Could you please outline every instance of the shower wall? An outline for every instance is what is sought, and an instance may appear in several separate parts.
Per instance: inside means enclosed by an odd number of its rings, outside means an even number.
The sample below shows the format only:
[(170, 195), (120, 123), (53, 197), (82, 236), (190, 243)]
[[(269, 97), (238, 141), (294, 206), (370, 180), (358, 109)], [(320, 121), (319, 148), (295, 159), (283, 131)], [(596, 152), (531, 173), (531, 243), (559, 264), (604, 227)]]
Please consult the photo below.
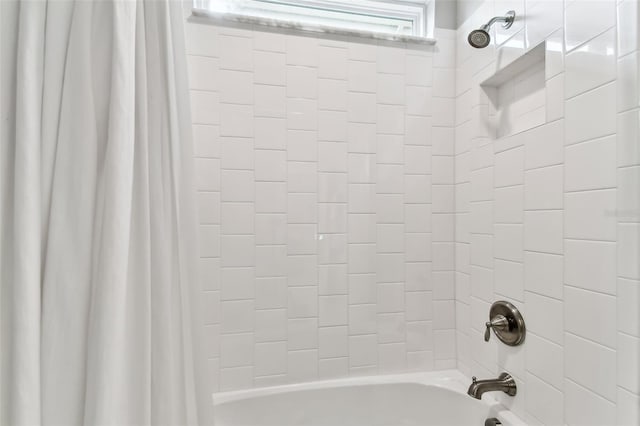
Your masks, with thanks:
[(329, 39), (187, 22), (187, 40), (199, 201), (203, 298), (206, 309), (206, 337), (213, 390), (229, 390), (353, 375), (455, 368), (454, 263), (454, 196), (455, 30), (439, 30), (437, 46), (370, 43), (360, 39)]
[[(529, 424), (572, 425), (639, 424), (640, 342), (639, 299), (640, 181), (638, 53), (638, 1), (632, 0), (518, 1), (485, 1), (458, 31), (457, 62), (455, 176), (456, 190), (456, 332), (458, 368), (479, 377), (495, 377), (500, 371), (509, 371), (518, 381), (518, 397), (503, 400)], [(484, 326), (492, 301), (506, 299), (522, 309), (528, 330), (524, 345), (514, 349), (501, 344), (493, 337), (489, 344), (483, 341)], [(500, 111), (502, 98), (479, 83), (544, 41), (542, 60), (497, 90), (510, 95), (512, 108)], [(465, 40), (470, 30), (513, 8), (520, 17), (509, 31), (498, 28), (494, 36), (500, 47), (474, 51)], [(507, 119), (512, 130), (503, 137), (496, 137)]]

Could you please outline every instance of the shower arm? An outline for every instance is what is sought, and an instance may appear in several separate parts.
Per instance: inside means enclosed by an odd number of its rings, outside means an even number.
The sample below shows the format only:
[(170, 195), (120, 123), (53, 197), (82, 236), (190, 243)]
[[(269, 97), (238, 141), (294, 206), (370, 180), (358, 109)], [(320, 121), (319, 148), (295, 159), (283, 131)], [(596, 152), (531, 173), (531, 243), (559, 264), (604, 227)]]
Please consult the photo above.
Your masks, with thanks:
[(515, 13), (513, 11), (509, 11), (506, 16), (501, 16), (493, 17), (488, 23), (483, 25), (481, 29), (488, 32), (491, 27), (494, 24), (498, 22), (503, 22), (503, 28), (507, 29), (510, 28), (514, 21), (515, 17)]

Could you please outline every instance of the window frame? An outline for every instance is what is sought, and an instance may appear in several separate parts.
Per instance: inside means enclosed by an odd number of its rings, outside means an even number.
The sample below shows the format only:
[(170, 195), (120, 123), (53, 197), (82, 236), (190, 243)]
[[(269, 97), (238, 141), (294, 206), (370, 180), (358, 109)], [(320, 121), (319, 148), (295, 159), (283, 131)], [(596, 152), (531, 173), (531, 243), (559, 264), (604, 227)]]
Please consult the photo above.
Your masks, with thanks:
[[(321, 33), (330, 33), (354, 36), (368, 37), (376, 39), (394, 40), (434, 44), (433, 34), (435, 21), (434, 16), (435, 0), (360, 0), (354, 1), (342, 0), (249, 0), (244, 3), (266, 5), (270, 7), (290, 6), (296, 10), (310, 10), (319, 9), (347, 16), (372, 16), (384, 19), (412, 22), (412, 34), (381, 31), (339, 25), (339, 20), (321, 23), (304, 20), (288, 19), (277, 16), (261, 16), (233, 8), (242, 4), (243, 0), (191, 0), (193, 16), (210, 19), (227, 21)], [(214, 8), (209, 5), (219, 1), (220, 7)], [(362, 22), (355, 18), (352, 22), (357, 23)], [(310, 12), (309, 17), (314, 17)]]

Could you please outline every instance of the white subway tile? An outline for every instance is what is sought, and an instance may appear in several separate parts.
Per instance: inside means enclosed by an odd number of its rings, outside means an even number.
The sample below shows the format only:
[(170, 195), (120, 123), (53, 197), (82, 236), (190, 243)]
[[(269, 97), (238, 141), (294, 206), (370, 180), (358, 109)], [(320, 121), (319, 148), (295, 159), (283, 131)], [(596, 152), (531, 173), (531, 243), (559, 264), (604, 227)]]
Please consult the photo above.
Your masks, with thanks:
[(255, 150), (255, 177), (256, 181), (286, 181), (286, 172), (287, 160), (285, 151), (269, 150)]
[(199, 234), (199, 239), (200, 243), (199, 252), (202, 257), (220, 257), (220, 227), (212, 225), (200, 225)]
[(255, 232), (256, 244), (265, 245), (286, 244), (287, 240), (286, 238), (287, 218), (287, 214), (256, 214), (255, 219)]
[(318, 60), (318, 41), (316, 38), (308, 37), (286, 37), (286, 56), (287, 64), (303, 66), (317, 66)]
[[(433, 103), (432, 90), (430, 87), (412, 86), (407, 86), (405, 92), (406, 114), (426, 117), (433, 115)], [(380, 102), (379, 98), (377, 102)]]
[(562, 209), (563, 205), (563, 186), (564, 170), (563, 166), (553, 166), (525, 171), (524, 200), (524, 206), (526, 210)]
[(221, 348), (220, 365), (224, 368), (228, 367), (251, 366), (254, 359), (254, 337), (252, 333), (243, 333), (241, 334), (223, 334), (221, 337)]
[(221, 217), (222, 231), (224, 235), (245, 234), (254, 234), (254, 208), (253, 203), (222, 203), (221, 210)]
[(186, 49), (188, 54), (216, 57), (218, 56), (218, 44), (209, 42), (212, 39), (218, 36), (217, 27), (211, 25), (192, 23), (185, 25)]
[(640, 423), (640, 397), (629, 392), (621, 388), (618, 388), (617, 403), (616, 409), (617, 415), (617, 420), (618, 424), (626, 426), (632, 426)]
[(348, 331), (346, 326), (341, 326), (337, 327), (323, 327), (319, 328), (318, 342), (319, 352), (319, 358), (333, 358), (337, 357), (348, 356), (348, 351), (349, 347), (348, 342)]
[(219, 35), (218, 40), (219, 46), (220, 68), (224, 69), (246, 71), (253, 71), (253, 39), (251, 38), (223, 35)]
[(432, 157), (431, 152), (431, 147), (425, 146), (418, 146), (406, 145), (404, 149), (404, 161), (405, 165), (404, 172), (408, 174), (429, 174), (432, 170), (432, 164), (433, 166), (433, 173), (436, 174), (438, 168), (444, 168), (450, 164), (450, 157)]
[[(433, 351), (434, 344), (433, 343), (433, 326), (431, 321), (409, 321), (406, 326), (406, 347), (407, 351)], [(432, 354), (430, 358), (434, 358)]]
[(432, 293), (428, 291), (411, 291), (406, 293), (405, 298), (406, 319), (409, 321), (418, 321), (431, 320), (433, 315), (432, 306)]
[(253, 104), (254, 100), (253, 81), (253, 73), (245, 71), (219, 70), (219, 76), (220, 80), (226, 82), (219, 88), (220, 96), (220, 102), (225, 103), (229, 103), (249, 105)]
[(266, 343), (257, 343), (255, 347), (255, 363), (254, 374), (257, 376), (264, 376), (281, 374), (285, 374), (287, 370), (286, 366), (287, 362), (287, 349), (286, 342), (270, 342)]
[(254, 38), (254, 49), (257, 51), (280, 52), (281, 53), (286, 51), (286, 36), (283, 34), (274, 32), (258, 31), (253, 32)]
[(377, 288), (378, 294), (377, 298), (378, 302), (377, 307), (379, 313), (405, 312), (405, 308), (404, 285), (401, 283), (378, 283)]
[(287, 302), (287, 285), (286, 278), (282, 277), (269, 277), (267, 278), (257, 278), (255, 281), (255, 305), (256, 309), (267, 309), (286, 308)]
[(187, 55), (189, 76), (189, 88), (193, 89), (209, 91), (218, 91), (220, 79), (219, 74), (219, 60), (216, 58), (201, 56), (193, 56)]
[(564, 320), (563, 321), (564, 309), (563, 302), (561, 301), (526, 291), (525, 294), (525, 304), (526, 312), (524, 312), (527, 318), (527, 329), (541, 337), (560, 345), (564, 344), (563, 328)]
[(282, 182), (255, 182), (255, 208), (257, 213), (285, 213), (287, 210), (287, 200), (286, 183)]
[(430, 145), (433, 139), (432, 132), (433, 127), (432, 125), (432, 117), (406, 115), (405, 118), (404, 141), (406, 145)]
[(526, 366), (527, 371), (550, 384), (559, 390), (563, 390), (563, 363), (559, 361), (563, 359), (563, 347), (559, 345), (531, 333), (527, 335), (527, 346), (525, 350)]
[(565, 153), (565, 191), (571, 191), (610, 188), (615, 187), (616, 183), (616, 136), (608, 137), (574, 145), (567, 147)]
[[(566, 77), (565, 86), (565, 96), (569, 98), (612, 81), (616, 78), (616, 63), (615, 42), (616, 34), (614, 28), (594, 38), (567, 54), (565, 60), (565, 73)], [(573, 10), (570, 6), (568, 10)]]
[(253, 299), (255, 294), (254, 287), (254, 268), (246, 267), (244, 268), (222, 268), (220, 272), (220, 296), (221, 300), (234, 300)]
[(255, 241), (253, 236), (249, 235), (223, 235), (220, 239), (220, 243), (221, 265), (224, 267), (249, 267), (255, 265)]
[(377, 319), (378, 333), (377, 331), (378, 343), (386, 343), (403, 342), (405, 339), (406, 325), (404, 313), (385, 313), (381, 314), (378, 314)]
[(341, 111), (346, 111), (347, 105), (347, 83), (342, 80), (322, 79), (318, 79), (318, 108), (321, 109)]
[[(616, 297), (604, 294), (567, 286), (564, 291), (565, 326), (565, 330), (574, 334), (612, 348), (616, 348)], [(592, 313), (598, 312), (597, 316)]]
[(287, 101), (287, 125), (290, 130), (316, 130), (318, 127), (318, 122), (317, 101), (312, 99), (295, 99), (289, 98)]
[(223, 136), (248, 137), (253, 137), (254, 133), (253, 118), (253, 107), (249, 105), (225, 104), (224, 103), (220, 105), (220, 135)]
[[(254, 115), (256, 118), (263, 117), (267, 117), (282, 118), (286, 117), (286, 96), (284, 87), (265, 85), (254, 85)], [(256, 127), (256, 134), (258, 134), (258, 126), (257, 121), (254, 123)]]
[(616, 83), (611, 83), (575, 97), (567, 101), (565, 107), (565, 144), (569, 145), (574, 143), (607, 136), (615, 133), (616, 129)]
[(636, 223), (630, 224), (618, 224), (618, 239), (617, 250), (618, 258), (617, 265), (618, 275), (625, 278), (636, 279), (640, 279), (640, 262), (637, 261), (640, 259), (640, 224)]
[(522, 262), (523, 258), (523, 242), (524, 238), (523, 225), (519, 224), (500, 224), (498, 225), (494, 225), (494, 256), (498, 259)]
[(524, 175), (523, 171), (524, 167), (524, 149), (521, 147), (516, 148), (501, 152), (496, 154), (495, 158), (494, 175), (494, 183), (496, 187), (502, 187), (523, 184), (524, 182)]
[(284, 342), (287, 337), (287, 314), (285, 309), (273, 309), (269, 310), (255, 310), (255, 328), (254, 333), (256, 342)]
[(402, 135), (404, 132), (404, 106), (384, 105), (379, 104), (377, 107), (377, 129), (378, 133), (387, 134), (395, 134)]
[(343, 48), (322, 46), (319, 46), (317, 50), (318, 72), (318, 77), (322, 78), (345, 79), (347, 78), (347, 50)]
[(526, 251), (524, 252), (524, 281), (525, 289), (542, 295), (552, 297), (558, 299), (562, 299), (563, 291), (563, 257), (559, 255)]
[(318, 303), (317, 288), (314, 286), (306, 286), (304, 287), (290, 287), (288, 291), (288, 314), (289, 318), (304, 318), (317, 317), (318, 313)]
[(586, 239), (606, 241), (616, 241), (616, 219), (613, 213), (616, 208), (616, 190), (599, 190), (593, 191), (570, 193), (565, 194), (564, 233), (566, 238), (577, 239)]
[(406, 369), (407, 362), (406, 359), (406, 350), (405, 343), (393, 343), (389, 344), (382, 344), (378, 345), (378, 367), (381, 372), (387, 372), (402, 371)]
[(434, 79), (434, 75), (435, 70), (432, 69), (433, 63), (433, 59), (427, 56), (419, 55), (413, 55), (409, 53), (405, 56), (406, 66), (406, 83), (412, 85), (427, 86), (431, 86)]
[(494, 281), (494, 291), (509, 298), (515, 299), (520, 301), (524, 301), (524, 268), (522, 263), (517, 262), (495, 259)]
[(616, 22), (616, 16), (615, 1), (605, 0), (583, 2), (572, 2), (566, 5), (565, 14), (565, 41), (567, 50), (571, 50), (594, 37), (609, 28), (614, 26)]
[(318, 92), (318, 85), (317, 70), (314, 68), (303, 66), (294, 66), (290, 65), (286, 67), (286, 73), (287, 95), (290, 98), (297, 98), (316, 99)]
[(618, 331), (640, 338), (640, 316), (638, 313), (637, 307), (640, 302), (640, 282), (624, 279), (618, 279), (617, 292), (617, 307)]
[(317, 223), (318, 217), (318, 207), (316, 194), (289, 193), (287, 200), (287, 219), (288, 223), (312, 224)]
[(313, 255), (289, 255), (287, 258), (287, 278), (289, 286), (316, 286), (318, 282), (317, 269), (317, 256)]
[(358, 153), (367, 153), (371, 154), (376, 153), (376, 125), (372, 123), (348, 123), (347, 131), (349, 152)]
[(379, 46), (377, 52), (377, 69), (379, 73), (401, 74), (405, 73), (405, 53), (404, 49), (393, 47)]
[(573, 335), (569, 333), (565, 333), (565, 377), (593, 391), (599, 395), (611, 401), (615, 401), (616, 397), (616, 377), (607, 368), (594, 368), (594, 366), (599, 366), (616, 365), (616, 351), (582, 338)]
[(526, 170), (547, 166), (561, 164), (564, 157), (564, 120), (559, 120), (530, 130), (525, 132), (524, 141), (525, 151), (524, 155), (525, 167)]
[(640, 338), (621, 333), (617, 333), (617, 385), (637, 395), (640, 393), (640, 370), (638, 364), (638, 359), (640, 359)]
[(524, 217), (524, 189), (523, 185), (518, 185), (514, 186), (501, 188), (496, 188), (494, 192), (494, 205), (495, 223), (523, 223)]
[(317, 225), (313, 224), (289, 224), (287, 227), (287, 253), (294, 255), (315, 254), (317, 251)]
[(219, 100), (219, 94), (215, 92), (191, 91), (191, 95), (190, 98), (191, 102), (192, 120), (193, 124), (203, 124), (216, 125), (220, 123), (221, 117), (221, 108)]
[(526, 408), (527, 412), (534, 416), (541, 424), (554, 425), (558, 425), (563, 424), (564, 412), (564, 398), (563, 393), (538, 378), (532, 374), (527, 373), (525, 377), (526, 389), (525, 400)]
[(618, 79), (617, 84), (618, 89), (617, 104), (618, 111), (624, 111), (636, 107), (640, 104), (640, 96), (638, 92), (640, 89), (640, 78), (638, 74), (640, 57), (636, 51), (619, 59), (617, 65), (617, 75)]
[(347, 325), (348, 323), (347, 295), (334, 295), (332, 296), (320, 296), (318, 302), (319, 326), (328, 326)]
[(547, 80), (545, 88), (546, 92), (546, 122), (552, 122), (558, 120), (564, 117), (564, 108), (565, 76), (561, 74), (552, 78)]
[(301, 350), (297, 351), (289, 351), (287, 355), (287, 378), (292, 382), (302, 382), (317, 379), (318, 375), (318, 359), (317, 350)]
[[(377, 355), (377, 340), (375, 334), (370, 334), (366, 335), (349, 336), (349, 361), (351, 367), (368, 366), (373, 366), (377, 365), (378, 358)], [(374, 325), (375, 323), (375, 316), (374, 318)]]
[[(314, 162), (307, 162), (289, 161), (287, 164), (286, 174), (287, 172), (287, 188), (288, 192), (313, 193), (318, 189), (318, 179), (317, 164)], [(346, 193), (346, 183), (344, 192)]]
[[(286, 127), (286, 120), (279, 118), (258, 118), (256, 117), (254, 121), (255, 130), (254, 143), (255, 148), (272, 149), (283, 149), (287, 148), (288, 139), (294, 139), (292, 140), (302, 139), (306, 140), (306, 137), (294, 138), (293, 135), (289, 138)], [(302, 132), (295, 132), (296, 136), (301, 133), (306, 136), (310, 133)], [(294, 155), (290, 155), (290, 159), (295, 160)], [(290, 152), (295, 150), (290, 147)]]
[(391, 74), (377, 73), (377, 88), (375, 98), (379, 104), (405, 105), (406, 101), (405, 94), (405, 74)]
[(588, 389), (570, 380), (566, 380), (564, 388), (565, 394), (565, 403), (566, 407), (565, 414), (565, 421), (567, 425), (591, 425), (595, 426), (609, 423), (616, 415), (616, 409), (615, 404), (599, 396)]
[(524, 223), (524, 249), (526, 250), (556, 254), (563, 254), (563, 211), (526, 211)]
[(287, 331), (288, 337), (288, 350), (316, 349), (318, 346), (318, 322), (317, 318), (304, 318), (294, 319), (290, 318), (288, 321), (288, 327)]
[(615, 294), (616, 290), (616, 244), (612, 242), (569, 240), (565, 240), (565, 247), (564, 265), (565, 273), (565, 283), (575, 287), (611, 294)]
[(372, 62), (368, 62), (351, 60), (348, 63), (348, 89), (353, 92), (359, 92), (376, 93), (377, 87), (377, 77), (376, 64)]
[(347, 357), (343, 357), (331, 358), (323, 359), (319, 359), (318, 364), (318, 374), (320, 379), (327, 379), (339, 377), (343, 377), (347, 375), (349, 371), (349, 361)]
[(617, 218), (619, 222), (640, 222), (640, 191), (638, 185), (640, 181), (640, 166), (622, 168), (618, 170), (617, 189)]

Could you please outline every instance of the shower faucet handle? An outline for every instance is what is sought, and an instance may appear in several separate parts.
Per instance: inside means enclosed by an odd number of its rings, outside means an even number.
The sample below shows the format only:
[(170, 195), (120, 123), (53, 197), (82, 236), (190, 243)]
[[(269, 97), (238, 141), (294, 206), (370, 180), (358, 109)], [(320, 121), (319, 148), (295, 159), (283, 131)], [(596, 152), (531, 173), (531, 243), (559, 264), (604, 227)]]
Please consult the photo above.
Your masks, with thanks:
[(492, 328), (495, 330), (504, 330), (508, 329), (509, 324), (507, 318), (502, 315), (497, 315), (485, 324), (486, 328), (484, 336), (484, 341), (487, 342), (490, 340), (490, 332)]
[(501, 300), (493, 303), (490, 309), (489, 316), (489, 321), (485, 323), (486, 328), (484, 336), (485, 343), (489, 341), (492, 329), (499, 341), (510, 346), (516, 346), (522, 344), (525, 338), (526, 332), (526, 328), (524, 320), (521, 313), (514, 305), (507, 301)]

